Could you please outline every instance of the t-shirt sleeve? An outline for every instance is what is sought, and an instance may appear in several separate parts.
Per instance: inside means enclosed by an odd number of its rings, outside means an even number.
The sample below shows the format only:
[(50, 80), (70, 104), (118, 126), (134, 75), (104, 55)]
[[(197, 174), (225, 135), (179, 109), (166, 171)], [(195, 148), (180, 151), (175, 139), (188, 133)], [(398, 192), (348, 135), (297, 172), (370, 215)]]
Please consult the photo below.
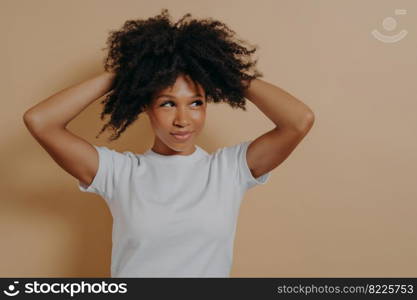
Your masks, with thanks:
[(249, 144), (253, 141), (245, 141), (237, 145), (237, 156), (238, 160), (237, 173), (237, 177), (238, 181), (246, 187), (246, 189), (252, 188), (254, 186), (260, 184), (266, 184), (271, 174), (271, 172), (264, 173), (264, 174), (255, 178), (252, 174), (249, 168), (247, 161), (246, 155)]
[(132, 161), (131, 160), (130, 152), (121, 153), (103, 146), (99, 146), (93, 145), (98, 152), (99, 164), (97, 172), (93, 180), (89, 186), (83, 184), (82, 182), (78, 181), (78, 186), (80, 191), (98, 194), (108, 200), (112, 199), (115, 193), (120, 181), (126, 179), (126, 175), (130, 173), (131, 165)]
[(234, 174), (236, 177), (237, 184), (242, 187), (246, 190), (251, 188), (259, 184), (266, 184), (272, 172), (268, 172), (256, 178), (252, 174), (247, 163), (246, 155), (249, 144), (253, 141), (245, 141), (238, 144), (225, 148), (223, 153), (227, 156), (227, 160), (232, 163), (232, 167), (235, 169)]

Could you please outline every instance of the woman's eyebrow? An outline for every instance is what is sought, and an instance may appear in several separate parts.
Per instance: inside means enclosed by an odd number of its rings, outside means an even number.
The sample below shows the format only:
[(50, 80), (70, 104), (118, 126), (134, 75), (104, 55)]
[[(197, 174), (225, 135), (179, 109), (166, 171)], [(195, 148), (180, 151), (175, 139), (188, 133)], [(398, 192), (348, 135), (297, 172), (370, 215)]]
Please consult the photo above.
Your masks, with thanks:
[[(177, 98), (175, 96), (166, 94), (161, 94), (157, 96), (156, 99), (160, 98), (161, 97)], [(202, 97), (204, 97), (198, 93), (194, 95), (189, 98)]]

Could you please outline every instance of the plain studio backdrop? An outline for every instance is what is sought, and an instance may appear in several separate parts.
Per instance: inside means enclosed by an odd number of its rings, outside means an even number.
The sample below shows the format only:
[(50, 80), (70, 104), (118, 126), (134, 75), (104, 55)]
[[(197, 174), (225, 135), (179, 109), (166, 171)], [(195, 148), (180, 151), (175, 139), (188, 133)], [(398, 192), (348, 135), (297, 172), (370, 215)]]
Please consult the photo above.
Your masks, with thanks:
[[(211, 17), (223, 21), (242, 38), (258, 46), (258, 68), (264, 75), (263, 79), (285, 89), (310, 107), (315, 115), (315, 124), (307, 136), (287, 159), (272, 172), (270, 181), (247, 192), (241, 206), (234, 249), (233, 277), (417, 277), (417, 192), (416, 187), (417, 155), (417, 84), (416, 1), (359, 1), (303, 0), (211, 1), (105, 1), (99, 0), (79, 1), (24, 1), (0, 0), (0, 7), (2, 108), (0, 113), (1, 137), (0, 187), (2, 192), (0, 207), (0, 277), (108, 277), (110, 270), (112, 217), (103, 199), (97, 195), (81, 193), (77, 186), (77, 180), (59, 167), (25, 128), (22, 117), (25, 110), (60, 90), (103, 71), (104, 46), (109, 30), (119, 29), (126, 20), (152, 17), (167, 7), (174, 21), (189, 11), (196, 18)], [(221, 147), (252, 139), (273, 128), (274, 124), (248, 100), (248, 111), (234, 110), (225, 104), (209, 104), (205, 129), (196, 142), (210, 153)], [(141, 154), (152, 146), (153, 136), (147, 117), (142, 114), (115, 143), (107, 143), (108, 131), (95, 138), (104, 123), (98, 118), (102, 108), (99, 98), (68, 125), (69, 130), (96, 145), (103, 145), (119, 151), (130, 150)]]

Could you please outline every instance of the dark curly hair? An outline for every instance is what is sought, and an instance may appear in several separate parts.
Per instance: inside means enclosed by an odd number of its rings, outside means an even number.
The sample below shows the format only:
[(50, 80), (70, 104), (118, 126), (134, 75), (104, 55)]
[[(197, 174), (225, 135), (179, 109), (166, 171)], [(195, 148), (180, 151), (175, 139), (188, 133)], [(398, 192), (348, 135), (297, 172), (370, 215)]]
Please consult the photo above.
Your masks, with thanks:
[[(108, 55), (104, 61), (104, 69), (108, 72), (115, 72), (113, 87), (101, 103), (105, 105), (100, 117), (102, 121), (105, 114), (112, 114), (109, 122), (103, 126), (96, 138), (109, 126), (118, 131), (109, 140), (118, 139), (120, 135), (144, 110), (152, 101), (154, 95), (158, 92), (173, 85), (180, 74), (188, 75), (205, 89), (207, 102), (226, 102), (233, 108), (240, 108), (246, 111), (244, 93), (251, 80), (264, 75), (254, 68), (258, 60), (252, 61), (251, 54), (257, 50), (257, 46), (252, 46), (245, 41), (234, 37), (235, 32), (219, 21), (208, 18), (199, 20), (193, 19), (189, 20), (190, 13), (185, 14), (178, 22), (172, 24), (168, 10), (163, 8), (160, 14), (146, 20), (127, 20), (120, 31), (111, 31), (107, 43), (110, 49)], [(246, 43), (250, 48), (245, 47)]]

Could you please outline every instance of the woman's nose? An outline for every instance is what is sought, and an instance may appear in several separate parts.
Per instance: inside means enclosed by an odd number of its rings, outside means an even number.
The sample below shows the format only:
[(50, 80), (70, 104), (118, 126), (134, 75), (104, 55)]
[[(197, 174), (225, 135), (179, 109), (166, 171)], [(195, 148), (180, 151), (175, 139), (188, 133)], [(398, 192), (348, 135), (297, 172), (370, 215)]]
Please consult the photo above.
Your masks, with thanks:
[(176, 114), (175, 117), (175, 124), (181, 125), (184, 126), (188, 125), (189, 121), (189, 118), (187, 112), (186, 113), (185, 109), (178, 109)]

